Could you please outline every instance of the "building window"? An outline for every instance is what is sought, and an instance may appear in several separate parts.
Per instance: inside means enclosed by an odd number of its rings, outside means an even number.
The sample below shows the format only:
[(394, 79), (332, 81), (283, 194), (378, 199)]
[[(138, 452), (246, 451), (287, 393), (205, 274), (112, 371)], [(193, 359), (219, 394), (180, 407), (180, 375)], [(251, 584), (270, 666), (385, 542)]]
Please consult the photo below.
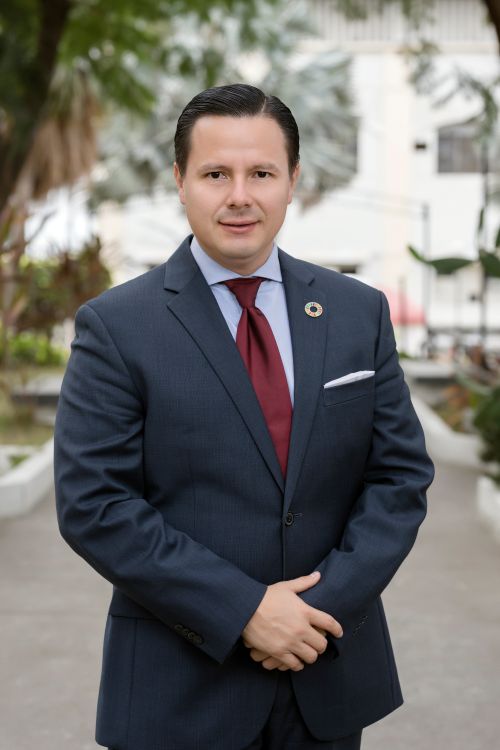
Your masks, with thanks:
[(342, 274), (355, 275), (357, 274), (359, 269), (358, 265), (342, 263), (338, 265), (338, 269)]
[(481, 161), (480, 146), (477, 140), (477, 126), (473, 123), (459, 123), (440, 128), (438, 132), (438, 173), (481, 173)]
[(355, 275), (359, 273), (360, 264), (351, 263), (344, 263), (340, 262), (338, 263), (322, 263), (323, 267), (334, 270), (340, 273), (350, 275)]

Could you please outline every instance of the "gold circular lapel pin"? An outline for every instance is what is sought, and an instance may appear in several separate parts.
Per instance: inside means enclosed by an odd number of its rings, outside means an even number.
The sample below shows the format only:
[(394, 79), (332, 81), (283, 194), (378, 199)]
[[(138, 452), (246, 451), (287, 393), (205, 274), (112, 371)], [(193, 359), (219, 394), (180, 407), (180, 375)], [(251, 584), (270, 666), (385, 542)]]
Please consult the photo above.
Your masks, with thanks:
[(323, 307), (318, 302), (312, 301), (306, 304), (304, 309), (305, 309), (306, 314), (312, 317), (319, 317), (323, 312)]

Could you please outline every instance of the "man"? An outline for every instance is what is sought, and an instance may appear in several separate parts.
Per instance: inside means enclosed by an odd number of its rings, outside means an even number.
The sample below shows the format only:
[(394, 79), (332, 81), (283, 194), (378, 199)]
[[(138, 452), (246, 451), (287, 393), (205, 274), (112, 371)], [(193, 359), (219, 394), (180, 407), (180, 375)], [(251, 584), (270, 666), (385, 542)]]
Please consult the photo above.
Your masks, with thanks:
[(97, 743), (118, 750), (280, 750), (284, 748), (359, 749), (362, 728), (395, 710), (403, 701), (380, 595), (411, 548), (426, 511), (426, 491), (435, 474), (399, 363), (387, 300), (379, 290), (335, 272), (294, 259), (274, 243), (299, 176), (299, 134), (291, 111), (280, 101), (251, 86), (238, 84), (209, 89), (194, 97), (178, 119), (174, 176), (193, 231), (166, 263), (85, 303), (77, 312), (75, 337), (60, 397), (55, 433), (55, 479), (59, 527), (67, 543), (114, 586), (106, 625), (96, 731)]

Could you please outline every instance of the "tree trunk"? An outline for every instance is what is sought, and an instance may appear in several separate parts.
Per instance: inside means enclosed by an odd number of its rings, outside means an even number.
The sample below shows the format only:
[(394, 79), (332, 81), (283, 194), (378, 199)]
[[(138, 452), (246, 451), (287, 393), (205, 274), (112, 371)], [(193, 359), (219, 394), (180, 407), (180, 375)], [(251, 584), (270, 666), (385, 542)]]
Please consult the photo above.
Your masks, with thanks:
[(488, 14), (491, 21), (495, 29), (499, 46), (499, 52), (500, 50), (500, 5), (497, 0), (482, 0), (483, 5), (487, 8)]
[(26, 69), (23, 82), (24, 99), (15, 113), (7, 113), (7, 119), (11, 121), (0, 135), (0, 217), (10, 197), (14, 193), (17, 181), (27, 157), (38, 125), (46, 103), (50, 85), (57, 59), (58, 48), (67, 22), (72, 0), (39, 0), (40, 15), (38, 40), (36, 53), (31, 63)]

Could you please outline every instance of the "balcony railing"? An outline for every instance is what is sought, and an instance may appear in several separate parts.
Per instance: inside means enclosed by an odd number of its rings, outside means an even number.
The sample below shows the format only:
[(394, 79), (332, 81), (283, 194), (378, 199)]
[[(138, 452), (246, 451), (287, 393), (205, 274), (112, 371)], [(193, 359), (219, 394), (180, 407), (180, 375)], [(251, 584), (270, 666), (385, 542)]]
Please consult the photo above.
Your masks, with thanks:
[[(436, 0), (434, 9), (430, 11), (433, 21), (423, 25), (418, 33), (411, 29), (398, 4), (389, 4), (381, 13), (371, 12), (365, 20), (349, 20), (336, 10), (336, 0), (310, 0), (311, 14), (323, 38), (340, 46), (354, 46), (358, 44), (393, 45), (411, 42), (422, 36), (441, 46), (452, 45), (478, 45), (478, 47), (491, 46), (496, 49), (497, 44), (493, 26), (487, 22), (486, 9), (479, 0)], [(367, 8), (373, 8), (375, 1), (364, 0)]]

